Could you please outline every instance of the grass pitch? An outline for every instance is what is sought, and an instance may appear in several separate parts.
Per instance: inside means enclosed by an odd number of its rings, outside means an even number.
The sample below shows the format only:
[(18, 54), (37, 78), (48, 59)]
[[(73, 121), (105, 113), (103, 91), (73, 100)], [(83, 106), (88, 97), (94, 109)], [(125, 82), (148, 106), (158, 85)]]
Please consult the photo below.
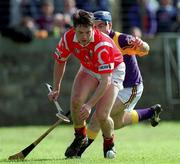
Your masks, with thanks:
[(31, 164), (40, 164), (38, 163), (47, 164), (77, 164), (96, 164), (101, 163), (105, 164), (107, 163), (130, 164), (180, 164), (180, 123), (170, 122), (161, 122), (160, 125), (154, 128), (147, 124), (142, 123), (137, 125), (129, 126), (119, 130), (115, 131), (115, 142), (117, 153), (116, 158), (111, 160), (103, 158), (102, 144), (102, 138), (100, 133), (96, 140), (89, 148), (84, 154), (81, 159), (71, 159), (65, 160), (64, 156), (64, 152), (68, 145), (72, 142), (73, 138), (73, 129), (72, 125), (60, 125), (55, 129), (26, 157), (24, 161), (9, 161), (8, 158), (9, 156), (19, 152), (30, 144), (35, 140), (51, 126), (38, 126), (16, 127), (0, 127), (0, 163), (9, 164), (7, 163), (24, 164), (24, 163)]

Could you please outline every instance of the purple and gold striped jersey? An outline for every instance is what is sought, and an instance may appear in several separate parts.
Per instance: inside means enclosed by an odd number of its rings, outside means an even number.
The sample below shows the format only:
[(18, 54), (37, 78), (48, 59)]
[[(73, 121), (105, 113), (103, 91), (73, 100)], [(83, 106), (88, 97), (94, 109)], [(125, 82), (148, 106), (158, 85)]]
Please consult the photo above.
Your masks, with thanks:
[[(142, 77), (137, 61), (135, 54), (138, 54), (139, 52), (133, 49), (134, 45), (132, 43), (132, 39), (134, 39), (135, 38), (131, 35), (129, 35), (117, 32), (111, 31), (109, 35), (114, 41), (117, 47), (119, 48), (123, 55), (124, 61), (126, 65), (126, 72), (125, 79), (123, 83), (124, 87), (126, 88), (136, 86), (143, 82)], [(129, 54), (131, 55), (128, 55)], [(135, 55), (132, 55), (133, 54)]]

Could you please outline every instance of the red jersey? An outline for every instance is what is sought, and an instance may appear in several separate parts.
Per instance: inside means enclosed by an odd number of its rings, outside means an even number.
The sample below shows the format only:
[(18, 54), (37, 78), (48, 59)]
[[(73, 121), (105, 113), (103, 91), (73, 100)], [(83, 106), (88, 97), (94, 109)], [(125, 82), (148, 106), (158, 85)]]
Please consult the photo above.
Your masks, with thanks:
[(66, 61), (68, 57), (72, 54), (76, 56), (84, 67), (94, 72), (99, 74), (112, 72), (122, 61), (123, 63), (123, 58), (121, 53), (119, 49), (118, 49), (113, 41), (109, 36), (102, 33), (98, 30), (97, 29), (93, 29), (93, 34), (89, 43), (85, 46), (81, 45), (78, 41), (75, 33), (74, 28), (72, 28), (64, 34), (59, 43), (54, 54), (55, 59), (60, 63)]

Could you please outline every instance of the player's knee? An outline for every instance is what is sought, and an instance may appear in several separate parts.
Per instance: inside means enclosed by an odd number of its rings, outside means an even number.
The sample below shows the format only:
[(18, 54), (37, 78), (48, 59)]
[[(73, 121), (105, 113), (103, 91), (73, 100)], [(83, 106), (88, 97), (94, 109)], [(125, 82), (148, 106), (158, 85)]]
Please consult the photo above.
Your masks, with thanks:
[(79, 110), (82, 105), (83, 102), (82, 102), (81, 98), (77, 97), (72, 97), (71, 100), (71, 104), (72, 110)]
[(102, 122), (107, 120), (109, 116), (110, 115), (105, 112), (98, 112), (97, 111), (96, 116), (98, 120), (98, 121)]

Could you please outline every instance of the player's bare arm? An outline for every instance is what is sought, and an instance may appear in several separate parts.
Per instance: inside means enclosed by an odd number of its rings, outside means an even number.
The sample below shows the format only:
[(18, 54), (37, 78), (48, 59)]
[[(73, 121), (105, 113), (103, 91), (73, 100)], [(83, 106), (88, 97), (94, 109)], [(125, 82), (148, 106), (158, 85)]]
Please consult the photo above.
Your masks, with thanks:
[(148, 55), (150, 48), (148, 44), (149, 43), (147, 43), (141, 39), (137, 37), (135, 37), (135, 41), (133, 42), (134, 44), (134, 48), (137, 53), (138, 56), (143, 56)]
[(53, 76), (54, 80), (52, 81), (54, 81), (53, 85), (53, 89), (48, 95), (48, 97), (50, 101), (54, 100), (58, 100), (57, 99), (59, 95), (61, 83), (65, 70), (66, 66), (66, 62), (58, 63), (55, 59), (54, 68)]

